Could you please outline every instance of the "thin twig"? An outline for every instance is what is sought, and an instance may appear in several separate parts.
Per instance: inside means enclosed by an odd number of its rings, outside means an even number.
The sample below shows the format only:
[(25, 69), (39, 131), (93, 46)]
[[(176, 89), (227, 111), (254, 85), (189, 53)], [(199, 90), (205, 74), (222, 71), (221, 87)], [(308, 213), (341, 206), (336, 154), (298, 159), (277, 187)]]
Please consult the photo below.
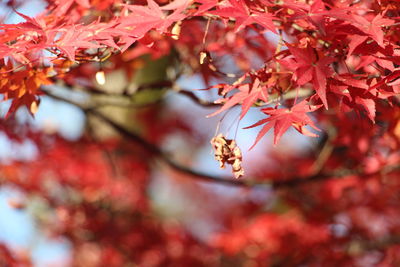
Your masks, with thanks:
[[(279, 39), (276, 47), (275, 54), (275, 55), (279, 54), (283, 45), (283, 37), (282, 30), (278, 30), (279, 34)], [(279, 73), (280, 69), (280, 64), (277, 60), (276, 62), (276, 69)]]
[(194, 102), (204, 107), (217, 107), (222, 105), (223, 104), (211, 102), (200, 98), (195, 94), (191, 91), (185, 90), (179, 90), (178, 93), (185, 96), (189, 98)]
[(311, 168), (313, 174), (319, 173), (323, 168), (325, 164), (331, 155), (333, 151), (334, 147), (332, 143), (336, 136), (335, 130), (332, 128), (328, 127), (326, 131), (327, 137), (325, 142), (316, 159)]

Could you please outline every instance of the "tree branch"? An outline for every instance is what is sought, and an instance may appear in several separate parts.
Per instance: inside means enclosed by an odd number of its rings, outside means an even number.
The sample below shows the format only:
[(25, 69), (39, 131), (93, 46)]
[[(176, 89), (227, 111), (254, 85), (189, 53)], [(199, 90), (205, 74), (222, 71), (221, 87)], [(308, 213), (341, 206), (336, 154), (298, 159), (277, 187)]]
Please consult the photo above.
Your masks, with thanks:
[[(122, 94), (118, 94), (106, 92), (94, 86), (85, 86), (86, 89), (85, 92), (95, 96), (117, 97), (121, 98), (122, 96), (125, 102), (118, 106), (130, 108), (142, 108), (148, 105), (135, 105), (134, 103), (130, 103), (131, 99), (130, 97), (135, 94), (128, 91), (132, 91), (136, 92), (146, 90), (158, 89), (166, 87), (170, 87), (175, 92), (191, 99), (195, 103), (201, 106), (206, 107), (220, 107), (225, 103), (219, 103), (208, 101), (198, 97), (193, 91), (186, 89), (182, 89), (175, 83), (171, 81), (162, 81), (160, 82), (150, 83), (141, 85), (131, 90), (127, 88), (124, 89)], [(306, 97), (312, 94), (313, 91), (311, 89), (303, 88), (298, 88), (297, 90), (293, 90), (281, 95), (277, 93), (269, 95), (269, 101), (264, 103), (255, 104), (254, 106), (259, 107), (267, 106), (281, 100), (288, 100), (293, 99), (297, 97)], [(70, 88), (79, 88), (80, 86), (74, 84), (64, 80), (65, 85)], [(114, 105), (113, 101), (105, 103), (101, 103), (101, 105), (106, 106)], [(52, 79), (54, 83), (58, 80)]]
[(387, 166), (383, 169), (374, 173), (364, 174), (360, 169), (352, 170), (342, 170), (332, 173), (317, 173), (306, 177), (294, 176), (289, 179), (280, 181), (272, 180), (265, 180), (261, 181), (247, 177), (238, 180), (228, 177), (220, 177), (211, 175), (191, 169), (176, 162), (171, 159), (170, 155), (163, 151), (156, 145), (152, 144), (135, 133), (128, 130), (105, 115), (95, 109), (89, 109), (74, 101), (55, 95), (47, 90), (43, 90), (49, 97), (69, 103), (80, 108), (86, 112), (92, 114), (105, 122), (123, 136), (139, 145), (153, 156), (160, 159), (169, 166), (175, 170), (202, 181), (210, 182), (232, 186), (248, 188), (259, 186), (268, 186), (275, 189), (286, 188), (290, 188), (312, 182), (341, 178), (350, 175), (358, 175), (363, 174), (365, 177), (375, 175), (379, 173), (387, 173), (393, 171), (400, 170), (400, 165)]
[[(170, 81), (163, 81), (159, 82), (141, 85), (131, 90), (135, 92), (139, 91), (157, 89), (167, 87), (173, 88), (173, 91), (189, 98), (199, 105), (206, 107), (217, 107), (223, 104), (207, 101), (202, 99), (195, 95), (192, 91), (179, 88), (177, 85)], [(87, 86), (86, 84), (85, 88), (86, 88), (85, 92), (90, 94), (99, 96), (116, 97), (123, 97), (124, 99), (133, 95), (135, 93), (129, 93), (128, 88), (124, 89), (122, 94), (109, 93), (102, 90), (94, 86)], [(67, 81), (63, 81), (65, 86), (72, 88), (80, 88), (80, 85), (76, 85), (72, 83)], [(123, 106), (130, 107), (137, 107), (132, 103), (130, 104), (126, 104)], [(51, 80), (55, 83), (59, 80), (53, 79)], [(130, 97), (128, 100), (130, 101)]]

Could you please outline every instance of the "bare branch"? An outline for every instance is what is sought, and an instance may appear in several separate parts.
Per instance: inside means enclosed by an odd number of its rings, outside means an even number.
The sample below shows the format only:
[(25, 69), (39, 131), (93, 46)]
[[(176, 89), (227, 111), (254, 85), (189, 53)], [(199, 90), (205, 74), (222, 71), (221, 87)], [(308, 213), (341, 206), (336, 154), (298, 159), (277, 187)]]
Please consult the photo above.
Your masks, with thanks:
[(178, 93), (185, 96), (189, 98), (194, 102), (204, 107), (217, 107), (221, 105), (222, 104), (218, 103), (210, 102), (200, 98), (195, 94), (191, 91), (185, 90), (179, 90)]

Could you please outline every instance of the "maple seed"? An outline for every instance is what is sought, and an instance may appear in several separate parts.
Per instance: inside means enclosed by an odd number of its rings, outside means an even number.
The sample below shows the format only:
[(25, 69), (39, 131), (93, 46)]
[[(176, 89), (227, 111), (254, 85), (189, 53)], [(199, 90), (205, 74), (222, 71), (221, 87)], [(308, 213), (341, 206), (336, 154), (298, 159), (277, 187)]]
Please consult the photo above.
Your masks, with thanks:
[(36, 101), (35, 101), (31, 103), (30, 107), (30, 111), (33, 115), (34, 114), (38, 111), (38, 105)]
[(171, 32), (172, 36), (171, 38), (178, 41), (179, 37), (181, 30), (181, 24), (182, 24), (180, 20), (179, 22), (175, 23), (175, 24), (172, 29)]
[(97, 83), (101, 85), (104, 85), (106, 81), (105, 79), (105, 75), (104, 71), (98, 71), (95, 76)]
[(214, 151), (215, 158), (220, 164), (220, 168), (225, 168), (225, 163), (232, 165), (232, 171), (236, 179), (237, 178), (241, 178), (244, 174), (244, 170), (241, 165), (242, 161), (242, 154), (240, 149), (237, 145), (235, 140), (230, 139), (226, 139), (221, 133), (219, 135), (211, 139), (210, 143), (212, 144)]
[(201, 52), (200, 55), (200, 61), (199, 59), (201, 66), (203, 64), (205, 59), (207, 56), (208, 55), (204, 52)]

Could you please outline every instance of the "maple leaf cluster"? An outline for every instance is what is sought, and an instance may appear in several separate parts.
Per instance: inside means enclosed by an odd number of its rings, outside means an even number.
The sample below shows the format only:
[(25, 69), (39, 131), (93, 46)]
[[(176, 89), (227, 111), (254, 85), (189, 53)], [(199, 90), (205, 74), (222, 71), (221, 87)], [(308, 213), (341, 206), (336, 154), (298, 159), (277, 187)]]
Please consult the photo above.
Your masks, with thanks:
[[(15, 12), (26, 21), (18, 24), (1, 24), (1, 55), (4, 75), (14, 76), (18, 73), (21, 79), (35, 80), (26, 91), (24, 84), (9, 86), (9, 91), (15, 91), (14, 87), (21, 87), (17, 94), (2, 90), (6, 97), (14, 99), (11, 111), (24, 104), (29, 107), (38, 103), (36, 96), (44, 80), (43, 73), (55, 79), (62, 78), (72, 65), (93, 61), (101, 61), (114, 54), (123, 53), (131, 46), (142, 47), (134, 54), (127, 52), (130, 58), (164, 49), (157, 56), (167, 54), (175, 45), (182, 61), (188, 63), (195, 72), (199, 71), (209, 83), (211, 76), (224, 75), (222, 57), (228, 57), (237, 62), (238, 71), (245, 72), (236, 81), (210, 86), (218, 89), (222, 98), (215, 102), (223, 107), (214, 114), (227, 110), (238, 104), (242, 105), (241, 119), (254, 106), (275, 104), (276, 112), (261, 110), (273, 120), (280, 114), (278, 105), (286, 105), (289, 110), (296, 102), (281, 101), (286, 98), (298, 100), (291, 92), (311, 91), (303, 96), (305, 102), (312, 107), (323, 104), (324, 108), (333, 112), (353, 112), (365, 114), (374, 123), (376, 101), (386, 101), (392, 105), (399, 88), (397, 82), (398, 45), (396, 1), (381, 1), (374, 3), (367, 1), (289, 1), (276, 2), (270, 1), (197, 1), (179, 0), (166, 4), (160, 4), (150, 0), (145, 4), (127, 4), (117, 1), (106, 2), (102, 4), (79, 1), (51, 2), (44, 12), (34, 18)], [(295, 111), (300, 115), (287, 124), (268, 124), (264, 129), (275, 128), (275, 144), (291, 125), (296, 129), (308, 124), (302, 119), (312, 108)], [(254, 66), (253, 53), (259, 58), (259, 63)], [(229, 77), (238, 76), (231, 73), (224, 73)], [(280, 39), (274, 46), (273, 39)], [(252, 53), (243, 54), (246, 49)]]
[[(19, 11), (25, 1), (9, 1), (0, 5), (6, 12), (0, 23), (0, 92), (3, 101), (11, 102), (4, 120), (0, 124), (0, 132), (13, 142), (31, 141), (38, 150), (35, 160), (11, 159), (0, 164), (0, 186), (11, 186), (23, 192), (27, 198), (39, 195), (48, 208), (36, 218), (39, 228), (52, 237), (65, 237), (71, 245), (71, 266), (380, 266), (396, 266), (400, 264), (399, 184), (400, 167), (400, 2), (393, 0), (174, 0), (118, 1), (104, 0), (44, 0), (45, 7), (37, 16), (28, 16)], [(44, 96), (71, 104), (82, 110), (86, 120), (84, 135), (76, 141), (66, 141), (48, 127), (41, 131), (20, 120), (16, 112), (24, 106), (34, 118)], [(244, 129), (261, 127), (250, 148), (266, 146), (262, 141), (271, 130), (276, 148), (264, 150), (248, 160), (234, 139), (236, 132), (208, 134), (209, 123), (201, 123), (198, 117), (219, 118), (218, 130), (237, 107), (241, 109), (235, 120), (238, 127), (241, 120), (251, 121)], [(231, 165), (235, 179), (213, 176), (208, 169), (196, 170), (197, 157), (206, 143), (209, 149), (210, 139), (221, 168)], [(27, 253), (17, 253), (0, 242), (0, 266), (29, 266), (33, 264)], [(182, 209), (173, 216), (165, 217), (157, 213), (157, 199), (163, 196), (162, 189), (168, 192), (168, 199), (179, 198), (172, 208)], [(291, 128), (308, 137), (314, 137), (307, 148), (299, 144), (288, 149), (284, 136)], [(29, 206), (29, 200), (20, 202), (12, 200), (9, 205), (22, 211)], [(175, 100), (177, 95), (189, 98), (200, 110)], [(182, 88), (191, 81), (188, 77), (199, 78), (202, 83), (191, 84), (190, 89)], [(14, 16), (23, 22), (11, 24), (8, 16)], [(84, 97), (73, 96), (78, 90)], [(252, 110), (259, 115), (255, 122)], [(299, 136), (291, 135), (294, 144)]]

